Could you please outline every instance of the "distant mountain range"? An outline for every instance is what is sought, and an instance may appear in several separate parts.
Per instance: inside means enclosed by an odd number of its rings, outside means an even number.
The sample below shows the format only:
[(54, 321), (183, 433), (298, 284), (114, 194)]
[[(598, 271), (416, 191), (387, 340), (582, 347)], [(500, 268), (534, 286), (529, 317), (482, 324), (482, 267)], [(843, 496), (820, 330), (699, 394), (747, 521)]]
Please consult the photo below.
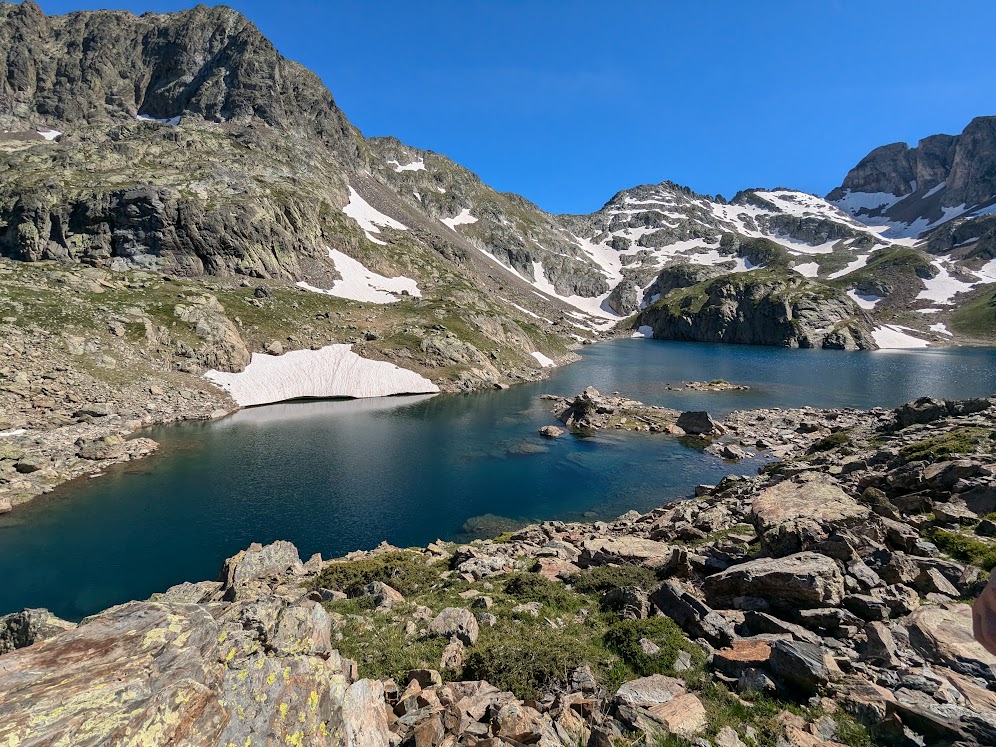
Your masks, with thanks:
[(253, 25), (232, 9), (203, 7), (168, 15), (99, 11), (47, 18), (33, 2), (0, 5), (0, 143), (0, 254), (24, 261), (56, 260), (182, 275), (245, 275), (333, 291), (343, 276), (343, 253), (376, 274), (412, 278), (426, 297), (449, 298), (459, 289), (480, 289), (520, 321), (557, 328), (567, 342), (589, 340), (620, 321), (660, 337), (823, 347), (919, 346), (928, 344), (993, 343), (996, 328), (996, 117), (978, 117), (959, 135), (931, 135), (913, 149), (902, 143), (878, 147), (849, 172), (841, 186), (823, 198), (785, 188), (744, 190), (726, 202), (669, 182), (624, 189), (591, 215), (550, 215), (517, 194), (499, 193), (445, 156), (412, 148), (392, 138), (363, 138), (315, 74), (281, 56)]

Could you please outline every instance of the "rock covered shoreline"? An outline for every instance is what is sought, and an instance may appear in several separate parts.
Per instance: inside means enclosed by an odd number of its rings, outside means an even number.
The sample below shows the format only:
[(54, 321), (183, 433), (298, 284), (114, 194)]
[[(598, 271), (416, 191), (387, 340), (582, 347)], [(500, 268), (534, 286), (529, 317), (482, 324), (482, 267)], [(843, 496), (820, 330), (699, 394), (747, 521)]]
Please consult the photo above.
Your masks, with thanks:
[[(328, 744), (439, 747), (534, 744), (603, 746), (643, 734), (675, 744), (786, 745), (882, 744), (987, 745), (996, 742), (996, 660), (971, 638), (970, 600), (979, 593), (996, 555), (986, 515), (996, 510), (996, 398), (958, 402), (924, 399), (897, 409), (841, 415), (810, 410), (791, 458), (768, 465), (755, 477), (728, 477), (716, 486), (701, 486), (696, 498), (594, 524), (544, 522), (498, 538), (459, 546), (443, 542), (408, 551), (386, 546), (327, 562), (317, 555), (303, 564), (291, 544), (255, 545), (226, 562), (218, 581), (181, 584), (146, 602), (122, 604), (73, 626), (37, 610), (6, 616), (0, 629), (0, 743), (55, 743), (61, 738), (143, 744)], [(747, 414), (727, 421), (744, 428)]]

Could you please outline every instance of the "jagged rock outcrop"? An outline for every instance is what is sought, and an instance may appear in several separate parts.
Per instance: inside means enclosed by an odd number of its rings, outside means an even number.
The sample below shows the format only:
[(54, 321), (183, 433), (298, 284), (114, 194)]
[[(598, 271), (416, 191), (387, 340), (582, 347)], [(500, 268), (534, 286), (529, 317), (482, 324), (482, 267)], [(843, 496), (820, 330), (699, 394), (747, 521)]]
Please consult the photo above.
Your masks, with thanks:
[(871, 335), (871, 322), (867, 315), (841, 292), (829, 286), (797, 277), (782, 277), (772, 274), (743, 273), (725, 276), (671, 293), (641, 313), (636, 324), (651, 326), (657, 339), (686, 340), (812, 348), (853, 349), (873, 349), (877, 347)]

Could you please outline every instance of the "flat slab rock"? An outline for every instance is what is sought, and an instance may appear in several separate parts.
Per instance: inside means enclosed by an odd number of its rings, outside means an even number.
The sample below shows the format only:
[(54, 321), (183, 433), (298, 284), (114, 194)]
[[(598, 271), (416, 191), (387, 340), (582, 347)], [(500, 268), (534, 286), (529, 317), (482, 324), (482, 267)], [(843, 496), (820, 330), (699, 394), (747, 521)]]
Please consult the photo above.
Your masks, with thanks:
[(652, 540), (633, 536), (620, 536), (618, 537), (602, 538), (586, 541), (583, 546), (582, 560), (595, 564), (616, 563), (621, 561), (638, 563), (652, 567), (662, 566), (669, 562), (674, 551), (670, 545)]
[(912, 613), (907, 621), (910, 643), (924, 655), (936, 663), (941, 663), (964, 674), (984, 677), (996, 683), (996, 657), (989, 653), (974, 639), (971, 607), (966, 604), (923, 605)]
[(783, 481), (755, 496), (749, 517), (766, 547), (776, 554), (785, 555), (806, 549), (826, 537), (831, 529), (852, 526), (869, 518), (870, 510), (849, 496), (836, 484), (824, 477), (801, 482)]
[(776, 558), (762, 558), (733, 566), (726, 570), (708, 577), (703, 584), (707, 600), (713, 607), (726, 608), (734, 607), (737, 597), (755, 597), (776, 602), (787, 608), (808, 608), (837, 606), (844, 598), (844, 584), (843, 577), (836, 563), (826, 556), (811, 552), (801, 552), (789, 556)]

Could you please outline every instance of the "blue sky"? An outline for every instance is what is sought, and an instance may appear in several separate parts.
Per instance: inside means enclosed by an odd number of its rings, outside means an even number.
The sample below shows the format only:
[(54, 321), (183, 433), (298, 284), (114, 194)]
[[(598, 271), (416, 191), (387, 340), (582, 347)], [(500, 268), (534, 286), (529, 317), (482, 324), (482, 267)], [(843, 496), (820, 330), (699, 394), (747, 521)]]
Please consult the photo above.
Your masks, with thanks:
[[(409, 144), (446, 154), (499, 190), (519, 192), (551, 212), (590, 212), (627, 186), (670, 179), (702, 193), (732, 195), (739, 188), (788, 186), (824, 195), (874, 146), (898, 141), (912, 142), (936, 132), (957, 133), (975, 116), (996, 113), (996, 81), (989, 52), (996, 21), (996, 2), (968, 0), (944, 4), (918, 0), (904, 2), (789, 0), (671, 2), (495, 1), (230, 0), (229, 4), (251, 18), (285, 55), (320, 74), (348, 116), (366, 135), (394, 135)], [(179, 9), (193, 4), (168, 0), (39, 0), (47, 14), (99, 7), (161, 11)]]

